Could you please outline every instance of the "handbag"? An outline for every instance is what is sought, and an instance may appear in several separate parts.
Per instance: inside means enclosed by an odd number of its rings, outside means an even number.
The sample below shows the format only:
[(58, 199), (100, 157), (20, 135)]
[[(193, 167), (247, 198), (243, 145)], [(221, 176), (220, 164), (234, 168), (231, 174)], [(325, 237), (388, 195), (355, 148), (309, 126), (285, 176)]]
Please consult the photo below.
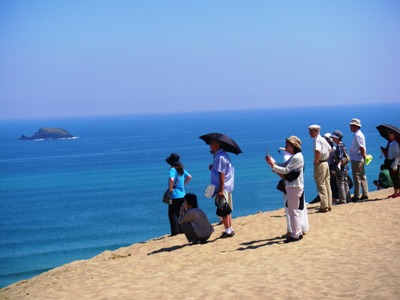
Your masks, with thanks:
[(172, 194), (169, 190), (169, 189), (168, 187), (164, 194), (162, 200), (162, 202), (169, 205), (170, 204), (172, 204), (171, 194)]
[(217, 206), (216, 213), (217, 216), (224, 217), (230, 214), (231, 214), (232, 210), (226, 200), (225, 196), (217, 196), (215, 199), (215, 205)]
[(344, 147), (343, 148), (343, 152), (344, 152), (343, 154), (342, 165), (347, 165), (351, 160), (349, 155)]
[[(169, 205), (172, 204), (172, 198), (171, 200), (172, 192), (169, 191), (169, 188), (167, 188), (167, 189), (164, 193), (163, 195), (162, 202)], [(173, 187), (174, 188), (175, 188), (179, 179), (179, 178), (178, 176), (178, 180), (175, 181)]]
[(278, 190), (286, 194), (286, 190), (285, 186), (284, 181), (282, 178), (278, 183), (277, 187), (275, 188)]

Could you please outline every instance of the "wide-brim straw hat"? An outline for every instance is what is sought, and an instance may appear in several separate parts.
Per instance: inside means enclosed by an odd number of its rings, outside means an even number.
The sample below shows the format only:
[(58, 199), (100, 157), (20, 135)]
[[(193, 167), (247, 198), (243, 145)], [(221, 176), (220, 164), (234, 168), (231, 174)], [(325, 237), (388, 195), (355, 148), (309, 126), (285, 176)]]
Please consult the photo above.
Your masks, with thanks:
[(286, 137), (286, 142), (290, 143), (293, 146), (299, 149), (301, 149), (301, 140), (296, 136), (291, 136), (287, 138)]

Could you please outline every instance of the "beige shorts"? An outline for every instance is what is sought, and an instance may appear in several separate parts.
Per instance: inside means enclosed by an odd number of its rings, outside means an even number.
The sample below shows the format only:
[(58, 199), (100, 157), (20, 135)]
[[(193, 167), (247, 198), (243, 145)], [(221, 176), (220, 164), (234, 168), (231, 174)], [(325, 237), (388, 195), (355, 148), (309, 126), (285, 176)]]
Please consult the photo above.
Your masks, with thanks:
[(233, 212), (233, 206), (232, 193), (230, 192), (226, 192), (228, 191), (224, 190), (224, 195), (229, 205)]

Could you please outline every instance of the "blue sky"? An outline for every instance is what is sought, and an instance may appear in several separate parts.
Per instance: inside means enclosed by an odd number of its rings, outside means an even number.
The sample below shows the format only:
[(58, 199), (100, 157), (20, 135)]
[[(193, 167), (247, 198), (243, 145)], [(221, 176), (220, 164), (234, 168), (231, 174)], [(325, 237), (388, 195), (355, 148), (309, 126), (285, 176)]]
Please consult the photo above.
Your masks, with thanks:
[(91, 1), (0, 0), (0, 119), (8, 119), (158, 113), (237, 109), (254, 109), (270, 107), (392, 102), (400, 102), (400, 0), (295, 1)]

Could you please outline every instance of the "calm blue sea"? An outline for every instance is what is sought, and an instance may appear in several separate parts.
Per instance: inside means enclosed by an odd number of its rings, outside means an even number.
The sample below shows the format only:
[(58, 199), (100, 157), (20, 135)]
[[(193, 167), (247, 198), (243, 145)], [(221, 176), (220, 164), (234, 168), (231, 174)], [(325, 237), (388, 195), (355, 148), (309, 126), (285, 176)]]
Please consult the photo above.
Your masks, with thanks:
[[(169, 228), (166, 205), (161, 202), (161, 197), (167, 185), (168, 166), (164, 159), (172, 152), (181, 154), (181, 160), (193, 177), (187, 188), (187, 192), (195, 192), (199, 197), (201, 206), (208, 214), (212, 222), (217, 222), (213, 201), (202, 196), (209, 181), (208, 165), (213, 161), (208, 146), (197, 137), (203, 134), (216, 131), (228, 134), (240, 145), (244, 153), (237, 156), (231, 155), (235, 168), (234, 217), (282, 208), (282, 195), (275, 189), (278, 179), (267, 166), (264, 159), (266, 144), (274, 158), (281, 159), (278, 149), (284, 145), (285, 137), (296, 135), (302, 140), (306, 166), (306, 195), (308, 202), (315, 197), (316, 191), (312, 173), (312, 140), (308, 134), (307, 126), (316, 123), (322, 126), (322, 133), (340, 129), (345, 133), (344, 143), (350, 146), (351, 136), (348, 124), (352, 117), (361, 118), (369, 152), (375, 158), (367, 168), (370, 190), (374, 189), (372, 181), (376, 177), (381, 163), (379, 146), (387, 145), (384, 139), (380, 137), (375, 127), (386, 122), (400, 126), (399, 118), (400, 104), (391, 104), (389, 109), (380, 105), (278, 109), (237, 112), (192, 113), (188, 114), (41, 120), (0, 121), (0, 287), (25, 279), (74, 260), (90, 258), (106, 250), (112, 250), (168, 234)], [(71, 140), (37, 141), (17, 141), (22, 134), (32, 135), (41, 127), (61, 127), (80, 138)]]

